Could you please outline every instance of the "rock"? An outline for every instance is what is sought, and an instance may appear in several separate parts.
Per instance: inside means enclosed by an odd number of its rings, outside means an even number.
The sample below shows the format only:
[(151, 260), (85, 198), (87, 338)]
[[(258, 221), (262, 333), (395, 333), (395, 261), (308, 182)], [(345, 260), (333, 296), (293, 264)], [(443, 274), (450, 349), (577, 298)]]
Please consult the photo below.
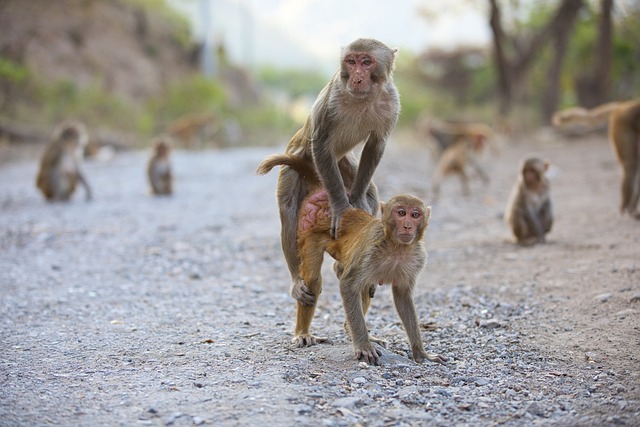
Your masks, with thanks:
[(640, 302), (640, 292), (635, 292), (630, 298), (630, 302), (634, 303), (635, 302)]
[(331, 403), (332, 406), (337, 407), (352, 409), (359, 407), (362, 403), (361, 399), (358, 397), (346, 397), (342, 398), (336, 399)]
[(545, 415), (543, 409), (539, 403), (535, 402), (531, 402), (527, 407), (525, 410), (525, 413), (528, 413), (532, 415), (541, 417)]
[(609, 301), (613, 295), (612, 293), (604, 293), (595, 297), (596, 300), (602, 303), (605, 303)]

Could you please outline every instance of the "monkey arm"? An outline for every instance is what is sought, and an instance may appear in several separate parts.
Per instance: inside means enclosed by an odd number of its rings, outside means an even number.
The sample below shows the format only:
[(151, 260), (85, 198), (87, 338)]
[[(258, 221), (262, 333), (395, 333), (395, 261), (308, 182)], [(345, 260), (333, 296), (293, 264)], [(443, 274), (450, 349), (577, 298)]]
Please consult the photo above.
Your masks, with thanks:
[(86, 199), (87, 201), (92, 199), (92, 191), (87, 179), (86, 178), (83, 173), (79, 168), (77, 171), (77, 176), (79, 181), (83, 186), (85, 188), (86, 194)]
[(338, 167), (336, 156), (331, 150), (332, 143), (326, 138), (318, 139), (314, 138), (312, 142), (313, 158), (317, 170), (321, 180), (328, 194), (332, 213), (331, 237), (337, 238), (340, 221), (344, 211), (350, 207), (344, 183)]
[(371, 182), (373, 174), (377, 167), (382, 157), (385, 147), (385, 139), (374, 133), (371, 133), (363, 149), (355, 180), (351, 190), (349, 201), (354, 207), (369, 211), (369, 207), (366, 201), (365, 194)]

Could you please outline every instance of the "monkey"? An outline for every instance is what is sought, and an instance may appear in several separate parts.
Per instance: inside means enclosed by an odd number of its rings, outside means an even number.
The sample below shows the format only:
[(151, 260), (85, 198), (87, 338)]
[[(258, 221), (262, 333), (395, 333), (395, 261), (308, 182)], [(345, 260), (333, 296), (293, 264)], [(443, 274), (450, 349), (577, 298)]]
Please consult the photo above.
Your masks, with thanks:
[[(377, 40), (369, 39), (357, 39), (341, 50), (341, 66), (319, 94), (302, 128), (294, 134), (287, 145), (286, 152), (311, 162), (328, 194), (332, 214), (331, 237), (339, 237), (339, 223), (344, 212), (351, 207), (363, 209), (375, 214), (378, 208), (378, 193), (372, 177), (382, 157), (388, 137), (396, 125), (400, 110), (400, 99), (392, 77), (397, 49), (392, 49)], [(296, 232), (298, 213), (302, 201), (307, 194), (306, 188), (297, 172), (286, 166), (281, 168), (278, 178), (276, 194), (281, 222), (281, 245), (291, 278), (291, 294), (297, 299), (313, 298), (311, 292), (299, 278), (300, 259), (297, 251)], [(357, 168), (352, 150), (364, 143)]]
[(620, 104), (619, 102), (609, 102), (590, 109), (586, 109), (582, 107), (573, 107), (558, 111), (555, 112), (552, 116), (551, 122), (554, 127), (561, 129), (576, 125), (583, 126), (590, 129), (606, 124), (609, 119), (611, 112), (617, 108)]
[(575, 107), (560, 111), (555, 113), (552, 120), (553, 126), (560, 127), (575, 124), (585, 124), (592, 127), (608, 121), (608, 127), (609, 139), (618, 161), (622, 170), (622, 176), (620, 188), (621, 197), (620, 210), (621, 214), (627, 214), (636, 219), (640, 219), (640, 212), (638, 212), (638, 204), (640, 197), (640, 99), (621, 102), (610, 102), (589, 110), (579, 107)]
[(488, 140), (493, 134), (490, 128), (483, 124), (450, 124), (442, 122), (437, 126), (431, 126), (431, 134), (439, 141), (439, 145), (443, 151), (440, 157), (432, 178), (432, 187), (435, 197), (438, 198), (442, 179), (449, 174), (458, 174), (461, 180), (464, 196), (470, 195), (468, 172), (468, 166), (474, 170), (486, 185), (489, 181), (489, 176), (478, 162), (475, 155), (483, 150)]
[(621, 214), (627, 213), (635, 219), (640, 219), (640, 213), (637, 208), (640, 197), (640, 99), (620, 104), (611, 114), (609, 121), (609, 138), (622, 170), (622, 178), (620, 188), (621, 197), (620, 210)]
[(180, 142), (181, 146), (187, 148), (193, 148), (206, 142), (206, 138), (211, 138), (219, 128), (219, 120), (217, 116), (213, 114), (202, 113), (186, 114), (174, 121), (168, 128), (167, 132), (171, 137)]
[(171, 195), (173, 190), (172, 185), (173, 178), (170, 157), (171, 143), (168, 136), (163, 135), (154, 139), (152, 150), (152, 154), (148, 162), (147, 171), (148, 178), (151, 188), (152, 194), (157, 195)]
[(84, 186), (87, 201), (92, 199), (92, 190), (81, 168), (84, 148), (88, 140), (88, 133), (85, 125), (81, 122), (68, 120), (60, 124), (54, 131), (51, 138), (41, 158), (36, 181), (37, 188), (41, 190), (47, 201), (68, 201), (74, 192), (78, 182)]
[(413, 195), (399, 195), (381, 204), (382, 218), (378, 219), (365, 210), (352, 207), (346, 210), (340, 223), (338, 237), (331, 237), (332, 223), (329, 194), (321, 185), (321, 180), (310, 162), (289, 154), (270, 156), (261, 163), (260, 172), (266, 173), (277, 165), (286, 165), (300, 174), (308, 193), (299, 212), (297, 227), (297, 244), (301, 261), (299, 275), (315, 298), (309, 305), (298, 299), (293, 342), (301, 346), (313, 345), (328, 338), (314, 336), (309, 332), (318, 297), (322, 289), (321, 269), (325, 250), (337, 261), (334, 265), (346, 316), (346, 329), (351, 338), (356, 359), (375, 365), (380, 365), (380, 353), (371, 343), (382, 341), (369, 335), (366, 327), (365, 316), (369, 308), (372, 295), (372, 284), (391, 284), (395, 307), (401, 319), (410, 343), (414, 360), (419, 363), (425, 360), (442, 363), (447, 360), (445, 356), (425, 352), (420, 333), (417, 314), (412, 296), (418, 275), (427, 262), (427, 253), (422, 240), (429, 223), (431, 208)]
[(537, 157), (528, 157), (521, 162), (519, 176), (512, 190), (505, 213), (505, 220), (509, 225), (518, 243), (525, 246), (545, 242), (545, 234), (551, 231), (553, 220), (552, 206), (550, 196), (550, 185), (545, 175), (550, 163)]

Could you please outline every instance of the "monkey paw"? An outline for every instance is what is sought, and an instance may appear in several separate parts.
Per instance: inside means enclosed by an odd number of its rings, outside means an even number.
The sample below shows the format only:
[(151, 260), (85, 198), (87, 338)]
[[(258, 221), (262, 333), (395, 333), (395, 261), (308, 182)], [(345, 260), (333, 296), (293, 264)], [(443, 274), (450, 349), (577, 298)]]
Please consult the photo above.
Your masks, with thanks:
[(301, 334), (293, 337), (292, 342), (298, 347), (306, 347), (315, 345), (319, 343), (327, 342), (329, 337), (320, 337), (314, 336), (310, 334)]
[(386, 348), (388, 344), (386, 340), (379, 338), (376, 337), (372, 335), (369, 335), (369, 340), (374, 343), (378, 344), (383, 347)]
[(292, 297), (303, 305), (308, 306), (313, 306), (316, 304), (317, 298), (302, 280), (297, 280), (292, 283), (291, 292)]
[(414, 359), (416, 363), (421, 363), (426, 359), (432, 362), (440, 363), (444, 363), (449, 360), (446, 356), (438, 354), (421, 351), (422, 352), (414, 353)]
[(381, 353), (375, 346), (370, 343), (363, 345), (359, 348), (355, 348), (355, 355), (356, 359), (364, 361), (371, 365), (380, 365), (380, 359)]

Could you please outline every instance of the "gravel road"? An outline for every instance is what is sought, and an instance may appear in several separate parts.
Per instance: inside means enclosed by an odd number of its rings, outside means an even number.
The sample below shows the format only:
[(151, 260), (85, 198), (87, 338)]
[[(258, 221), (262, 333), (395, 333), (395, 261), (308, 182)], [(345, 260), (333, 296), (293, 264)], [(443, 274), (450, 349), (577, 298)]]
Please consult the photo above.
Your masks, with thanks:
[[(434, 206), (428, 237), (429, 262), (419, 281), (415, 298), (427, 350), (448, 355), (448, 364), (414, 364), (387, 286), (378, 290), (367, 319), (373, 334), (389, 341), (380, 368), (357, 363), (342, 328), (344, 318), (336, 281), (326, 260), (324, 290), (314, 320), (314, 331), (332, 338), (330, 343), (299, 349), (290, 344), (295, 306), (288, 292), (288, 274), (279, 248), (279, 224), (274, 194), (276, 173), (260, 178), (253, 173), (261, 158), (283, 147), (174, 153), (176, 195), (166, 198), (149, 196), (144, 173), (147, 152), (123, 153), (106, 162), (88, 161), (85, 170), (94, 189), (94, 201), (85, 203), (81, 189), (67, 204), (47, 204), (34, 188), (37, 159), (0, 164), (0, 307), (2, 314), (0, 373), (0, 426), (49, 425), (283, 426), (556, 425), (567, 426), (640, 425), (640, 223), (617, 214), (619, 171), (604, 135), (569, 142), (542, 132), (525, 140), (504, 142), (501, 153), (483, 158), (492, 178), (488, 188), (474, 181), (472, 197), (463, 198), (457, 179), (445, 180), (439, 202), (430, 201), (428, 188), (433, 167), (427, 147), (415, 145), (408, 136), (395, 135), (375, 176), (383, 199), (404, 191), (415, 194)], [(547, 245), (525, 248), (514, 246), (500, 217), (521, 157), (532, 150), (547, 157), (557, 166), (551, 189), (557, 219)]]

